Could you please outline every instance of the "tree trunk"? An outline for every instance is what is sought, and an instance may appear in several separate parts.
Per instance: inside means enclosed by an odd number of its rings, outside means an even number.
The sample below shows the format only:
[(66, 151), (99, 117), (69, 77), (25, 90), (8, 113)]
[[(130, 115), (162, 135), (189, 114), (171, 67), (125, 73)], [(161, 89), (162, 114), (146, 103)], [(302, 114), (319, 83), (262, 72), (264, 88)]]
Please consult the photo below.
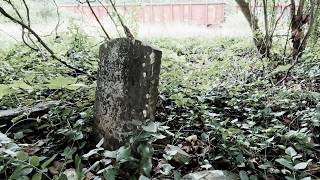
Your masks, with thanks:
[(128, 123), (132, 120), (139, 120), (154, 119), (158, 90), (161, 57), (162, 52), (143, 44), (142, 42), (125, 38), (118, 38), (100, 46), (100, 61), (97, 80), (97, 84), (95, 108), (95, 129), (100, 138), (104, 138), (104, 147), (111, 149), (115, 149), (124, 144), (127, 135), (132, 129)]
[(256, 47), (260, 54), (264, 56), (268, 56), (270, 53), (270, 47), (267, 45), (270, 44), (268, 39), (264, 38), (263, 34), (259, 27), (258, 23), (258, 19), (252, 13), (250, 9), (249, 3), (244, 0), (235, 0), (239, 6), (242, 12), (246, 19), (249, 24), (253, 34), (253, 40)]
[[(299, 57), (301, 57), (306, 47), (307, 43), (307, 41), (314, 27), (315, 18), (317, 17), (319, 12), (320, 0), (318, 0), (310, 1), (310, 11), (306, 13), (304, 9), (306, 0), (300, 0), (299, 3), (297, 11), (296, 9), (296, 5), (294, 0), (291, 0), (291, 7), (290, 11), (291, 15), (291, 34), (293, 49), (293, 61), (297, 61)], [(303, 27), (305, 27), (308, 23), (308, 28)]]

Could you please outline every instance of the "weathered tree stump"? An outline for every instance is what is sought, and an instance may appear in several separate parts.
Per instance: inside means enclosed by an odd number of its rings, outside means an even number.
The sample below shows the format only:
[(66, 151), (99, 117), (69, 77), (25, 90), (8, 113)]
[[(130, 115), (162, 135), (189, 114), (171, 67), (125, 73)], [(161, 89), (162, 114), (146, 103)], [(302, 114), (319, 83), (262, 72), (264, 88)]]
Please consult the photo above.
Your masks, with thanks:
[(105, 138), (104, 146), (109, 149), (115, 149), (121, 146), (125, 140), (127, 134), (130, 130), (128, 123), (132, 120), (144, 120), (149, 119), (153, 120), (155, 112), (158, 93), (159, 76), (162, 52), (142, 43), (141, 41), (124, 38), (118, 38), (100, 46), (100, 62), (98, 71), (95, 110), (95, 129), (100, 138)]

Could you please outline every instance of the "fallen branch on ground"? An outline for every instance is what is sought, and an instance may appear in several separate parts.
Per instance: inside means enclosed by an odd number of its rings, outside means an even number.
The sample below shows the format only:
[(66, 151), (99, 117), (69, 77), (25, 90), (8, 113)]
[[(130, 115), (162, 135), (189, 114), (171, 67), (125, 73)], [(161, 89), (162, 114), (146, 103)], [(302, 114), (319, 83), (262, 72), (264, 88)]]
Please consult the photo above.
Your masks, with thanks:
[(30, 107), (21, 107), (13, 109), (5, 110), (0, 110), (0, 124), (1, 126), (6, 125), (14, 118), (20, 116), (22, 116), (19, 118), (26, 118), (24, 117), (32, 118), (36, 118), (41, 116), (45, 114), (52, 108), (59, 105), (62, 102), (58, 101), (50, 101), (46, 102), (43, 102)]

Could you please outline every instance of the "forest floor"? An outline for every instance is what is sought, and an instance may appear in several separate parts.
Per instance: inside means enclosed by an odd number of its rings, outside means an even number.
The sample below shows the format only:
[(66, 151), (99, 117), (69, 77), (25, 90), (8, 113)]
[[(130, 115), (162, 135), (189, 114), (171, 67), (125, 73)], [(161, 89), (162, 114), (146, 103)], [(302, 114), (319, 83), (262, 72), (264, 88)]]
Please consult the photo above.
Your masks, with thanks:
[[(32, 117), (24, 114), (7, 121), (0, 121), (0, 179), (65, 179), (72, 176), (76, 179), (91, 179), (102, 177), (106, 179), (141, 179), (147, 177), (177, 179), (191, 172), (209, 169), (227, 170), (240, 175), (241, 180), (270, 179), (306, 180), (320, 178), (320, 63), (319, 47), (308, 49), (300, 63), (291, 70), (288, 77), (282, 82), (277, 83), (284, 77), (291, 65), (283, 65), (283, 58), (265, 59), (259, 58), (250, 41), (244, 38), (184, 39), (149, 39), (150, 44), (160, 48), (163, 52), (160, 86), (160, 94), (157, 107), (156, 122), (145, 122), (135, 121), (131, 124), (137, 125), (137, 132), (132, 132), (130, 144), (122, 147), (116, 151), (108, 151), (92, 140), (93, 107), (96, 83), (84, 75), (76, 75), (70, 70), (48, 57), (32, 51), (18, 43), (12, 49), (0, 49), (0, 110), (22, 107), (55, 100), (61, 102), (39, 117)], [(55, 51), (69, 63), (95, 75), (98, 63), (98, 45), (76, 29), (61, 36), (61, 39), (47, 39)]]

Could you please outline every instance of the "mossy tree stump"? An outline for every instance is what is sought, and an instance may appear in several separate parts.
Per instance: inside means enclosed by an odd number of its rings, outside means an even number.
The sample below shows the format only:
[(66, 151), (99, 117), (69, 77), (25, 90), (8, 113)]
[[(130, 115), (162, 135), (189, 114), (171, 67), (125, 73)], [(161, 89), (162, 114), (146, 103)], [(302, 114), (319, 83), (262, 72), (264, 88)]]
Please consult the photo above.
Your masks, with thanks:
[(115, 149), (123, 145), (127, 134), (131, 129), (127, 122), (134, 120), (139, 120), (154, 119), (155, 112), (158, 93), (158, 89), (160, 69), (162, 52), (142, 43), (141, 41), (124, 38), (117, 38), (100, 46), (100, 60), (97, 78), (97, 84), (95, 108), (95, 130), (99, 136), (104, 138), (104, 146), (109, 149)]

